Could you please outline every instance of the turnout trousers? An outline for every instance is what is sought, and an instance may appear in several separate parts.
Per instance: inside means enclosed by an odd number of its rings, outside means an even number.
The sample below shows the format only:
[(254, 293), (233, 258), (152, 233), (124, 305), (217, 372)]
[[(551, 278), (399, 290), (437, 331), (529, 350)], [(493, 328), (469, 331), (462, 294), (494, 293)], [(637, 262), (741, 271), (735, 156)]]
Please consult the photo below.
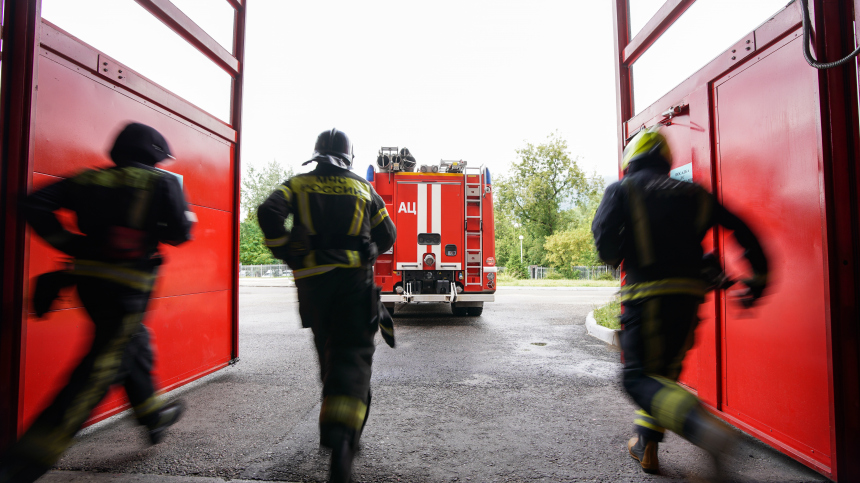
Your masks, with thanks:
[(113, 384), (123, 384), (138, 422), (150, 427), (157, 424), (163, 403), (156, 395), (151, 373), (153, 362), (149, 333), (142, 321), (151, 294), (97, 278), (80, 277), (77, 286), (79, 296), (94, 325), (94, 333), (91, 348), (72, 372), (68, 381), (51, 403), (37, 418), (21, 438), (6, 453), (0, 462), (0, 482), (32, 482), (50, 469), (72, 443), (72, 439)]
[(304, 327), (312, 328), (319, 364), (323, 400), (319, 419), (321, 444), (331, 447), (345, 438), (355, 447), (368, 416), (371, 399), (370, 385), (372, 360), (375, 349), (376, 322), (371, 318), (371, 307), (373, 293), (372, 272), (366, 268), (337, 268), (328, 272), (296, 280), (302, 322)]
[(626, 392), (641, 409), (636, 412), (635, 430), (646, 441), (661, 441), (666, 428), (684, 437), (689, 439), (688, 421), (696, 410), (699, 417), (705, 415), (697, 398), (677, 383), (682, 367), (683, 359), (693, 343), (695, 329), (698, 323), (698, 309), (701, 298), (685, 295), (667, 295), (645, 299), (634, 304), (625, 303), (621, 320), (624, 328), (619, 335), (624, 358), (623, 385)]

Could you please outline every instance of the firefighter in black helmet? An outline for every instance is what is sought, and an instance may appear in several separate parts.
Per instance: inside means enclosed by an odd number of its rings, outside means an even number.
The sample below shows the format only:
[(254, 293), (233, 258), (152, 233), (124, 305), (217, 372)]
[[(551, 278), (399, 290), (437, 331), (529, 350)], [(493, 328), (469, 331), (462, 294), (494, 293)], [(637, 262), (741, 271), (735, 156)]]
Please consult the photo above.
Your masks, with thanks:
[[(386, 322), (387, 313), (379, 301), (379, 291), (373, 284), (373, 264), (378, 254), (392, 247), (397, 234), (381, 198), (367, 181), (351, 172), (354, 148), (345, 133), (334, 129), (319, 134), (312, 159), (303, 164), (317, 162), (316, 168), (308, 173), (297, 175), (281, 184), (258, 209), (258, 219), (268, 246), (276, 257), (286, 261), (292, 268), (298, 292), (300, 314), (303, 326), (312, 328), (321, 371), (323, 401), (320, 416), (320, 443), (332, 449), (331, 482), (350, 482), (353, 453), (368, 415), (371, 400), (370, 383), (375, 334), (379, 325), (386, 340), (393, 348), (393, 326)], [(292, 214), (293, 226), (289, 235), (285, 229), (285, 221)]]
[[(686, 351), (692, 346), (699, 305), (710, 285), (701, 275), (714, 266), (705, 263), (701, 243), (707, 231), (718, 224), (732, 231), (742, 247), (755, 275), (744, 282), (748, 288), (742, 299), (749, 304), (763, 295), (767, 281), (768, 264), (761, 246), (748, 226), (699, 185), (670, 178), (671, 154), (665, 138), (656, 128), (641, 132), (630, 142), (623, 153), (622, 168), (625, 173), (623, 180), (608, 187), (594, 218), (592, 228), (599, 256), (607, 263), (617, 267), (623, 260), (627, 283), (621, 289), (623, 329), (620, 338), (624, 361), (623, 384), (626, 391), (640, 408), (634, 422), (637, 435), (628, 442), (629, 454), (638, 461), (645, 472), (654, 473), (659, 471), (657, 448), (666, 428), (710, 452), (720, 473), (720, 456), (729, 450), (733, 439), (727, 428), (706, 412), (697, 398), (677, 384)], [(710, 279), (724, 279), (719, 275)]]
[[(91, 347), (72, 373), (68, 382), (20, 439), (0, 459), (0, 483), (35, 481), (57, 461), (112, 384), (123, 384), (138, 422), (146, 427), (152, 445), (161, 441), (165, 429), (179, 419), (183, 408), (178, 402), (166, 403), (156, 394), (151, 374), (153, 359), (148, 332), (142, 322), (161, 258), (156, 250), (159, 243), (178, 245), (190, 239), (191, 218), (179, 181), (175, 176), (155, 168), (155, 164), (171, 156), (170, 148), (162, 135), (149, 126), (132, 122), (124, 128), (116, 139), (110, 155), (116, 166), (100, 170), (86, 170), (76, 176), (54, 183), (31, 194), (22, 203), (24, 215), (37, 234), (54, 247), (72, 258), (67, 269), (39, 276), (33, 300), (37, 315), (44, 315), (62, 287), (76, 285), (81, 302), (92, 319), (95, 331)], [(53, 212), (61, 208), (74, 210), (81, 235), (66, 230)]]

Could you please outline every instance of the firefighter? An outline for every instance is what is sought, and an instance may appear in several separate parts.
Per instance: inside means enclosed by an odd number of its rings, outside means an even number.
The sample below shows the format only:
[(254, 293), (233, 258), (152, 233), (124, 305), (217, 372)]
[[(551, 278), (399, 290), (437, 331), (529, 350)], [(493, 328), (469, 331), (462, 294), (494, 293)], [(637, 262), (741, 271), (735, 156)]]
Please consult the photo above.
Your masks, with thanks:
[[(292, 269), (298, 293), (300, 315), (303, 327), (312, 329), (319, 362), (323, 401), (319, 418), (321, 444), (332, 449), (330, 480), (337, 482), (350, 482), (353, 454), (368, 415), (371, 398), (370, 385), (372, 357), (375, 350), (374, 337), (379, 325), (387, 343), (393, 347), (393, 328), (379, 300), (379, 290), (374, 286), (372, 267), (378, 253), (386, 251), (394, 245), (396, 230), (383, 201), (368, 182), (350, 171), (354, 157), (352, 144), (345, 133), (334, 129), (320, 133), (316, 142), (313, 158), (303, 164), (318, 163), (312, 171), (292, 177), (279, 186), (258, 209), (258, 221), (273, 255), (287, 262)], [(284, 223), (291, 214), (293, 225), (288, 235)]]
[[(138, 422), (146, 427), (151, 444), (160, 443), (166, 429), (178, 420), (183, 410), (181, 402), (166, 403), (156, 394), (151, 373), (153, 360), (148, 331), (142, 323), (161, 259), (156, 248), (159, 243), (178, 245), (189, 240), (193, 214), (189, 213), (178, 178), (169, 173), (155, 169), (155, 164), (172, 156), (166, 140), (154, 128), (131, 122), (120, 132), (109, 154), (116, 166), (100, 170), (86, 170), (74, 177), (57, 182), (30, 194), (22, 203), (24, 215), (37, 234), (54, 247), (72, 258), (67, 269), (39, 277), (33, 299), (37, 313), (42, 316), (63, 286), (76, 285), (79, 297), (95, 326), (92, 345), (54, 400), (38, 417), (17, 443), (13, 444), (0, 461), (0, 482), (33, 482), (54, 465), (112, 384), (123, 384)], [(54, 212), (61, 208), (69, 209), (77, 215), (77, 225), (82, 235), (70, 232), (62, 226)]]
[(628, 451), (647, 473), (659, 472), (657, 449), (666, 429), (673, 431), (711, 454), (721, 474), (721, 455), (729, 451), (734, 439), (728, 428), (707, 413), (695, 396), (682, 388), (677, 382), (685, 354), (693, 344), (698, 308), (710, 284), (701, 274), (709, 268), (701, 243), (707, 231), (718, 224), (733, 232), (735, 238), (743, 248), (754, 275), (744, 282), (746, 286), (742, 299), (749, 304), (763, 295), (767, 281), (768, 264), (763, 250), (750, 228), (699, 185), (670, 178), (671, 154), (665, 138), (656, 128), (640, 132), (623, 151), (622, 166), (624, 178), (608, 187), (593, 220), (592, 228), (598, 253), (605, 262), (617, 268), (623, 260), (627, 283), (621, 289), (622, 310), (620, 341), (624, 359), (623, 384), (625, 390), (639, 407), (634, 423), (637, 435), (628, 441)]

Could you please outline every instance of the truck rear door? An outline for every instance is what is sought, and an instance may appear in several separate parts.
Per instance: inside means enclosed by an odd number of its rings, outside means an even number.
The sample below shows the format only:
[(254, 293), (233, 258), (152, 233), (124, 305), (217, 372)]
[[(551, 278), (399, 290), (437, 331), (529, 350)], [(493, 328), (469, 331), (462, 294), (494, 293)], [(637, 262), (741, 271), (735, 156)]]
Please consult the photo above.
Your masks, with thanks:
[[(460, 181), (418, 180), (411, 176), (404, 180), (398, 180), (395, 200), (398, 231), (398, 236), (394, 250), (397, 270), (461, 270), (462, 264), (464, 235), (463, 230), (463, 222), (462, 185)], [(429, 253), (433, 255), (434, 265), (424, 264), (424, 256)], [(447, 255), (444, 248), (449, 245), (455, 246), (454, 255)]]

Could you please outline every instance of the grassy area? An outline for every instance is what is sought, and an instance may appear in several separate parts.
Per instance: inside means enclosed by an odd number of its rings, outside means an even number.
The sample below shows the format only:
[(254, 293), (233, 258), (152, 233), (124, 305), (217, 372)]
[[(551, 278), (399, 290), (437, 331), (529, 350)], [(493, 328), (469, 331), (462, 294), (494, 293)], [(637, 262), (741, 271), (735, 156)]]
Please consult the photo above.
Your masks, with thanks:
[(594, 312), (594, 318), (599, 325), (612, 329), (620, 329), (621, 327), (619, 322), (620, 308), (620, 301), (616, 296), (609, 304), (595, 309)]
[(505, 273), (499, 273), (497, 276), (497, 286), (504, 286), (533, 287), (619, 287), (621, 282), (614, 280), (587, 280), (544, 278), (546, 279), (518, 279)]
[(498, 286), (542, 287), (619, 287), (619, 281), (582, 280), (567, 280), (563, 279), (559, 280), (543, 279), (513, 279), (515, 278), (504, 279), (500, 278), (498, 281)]

